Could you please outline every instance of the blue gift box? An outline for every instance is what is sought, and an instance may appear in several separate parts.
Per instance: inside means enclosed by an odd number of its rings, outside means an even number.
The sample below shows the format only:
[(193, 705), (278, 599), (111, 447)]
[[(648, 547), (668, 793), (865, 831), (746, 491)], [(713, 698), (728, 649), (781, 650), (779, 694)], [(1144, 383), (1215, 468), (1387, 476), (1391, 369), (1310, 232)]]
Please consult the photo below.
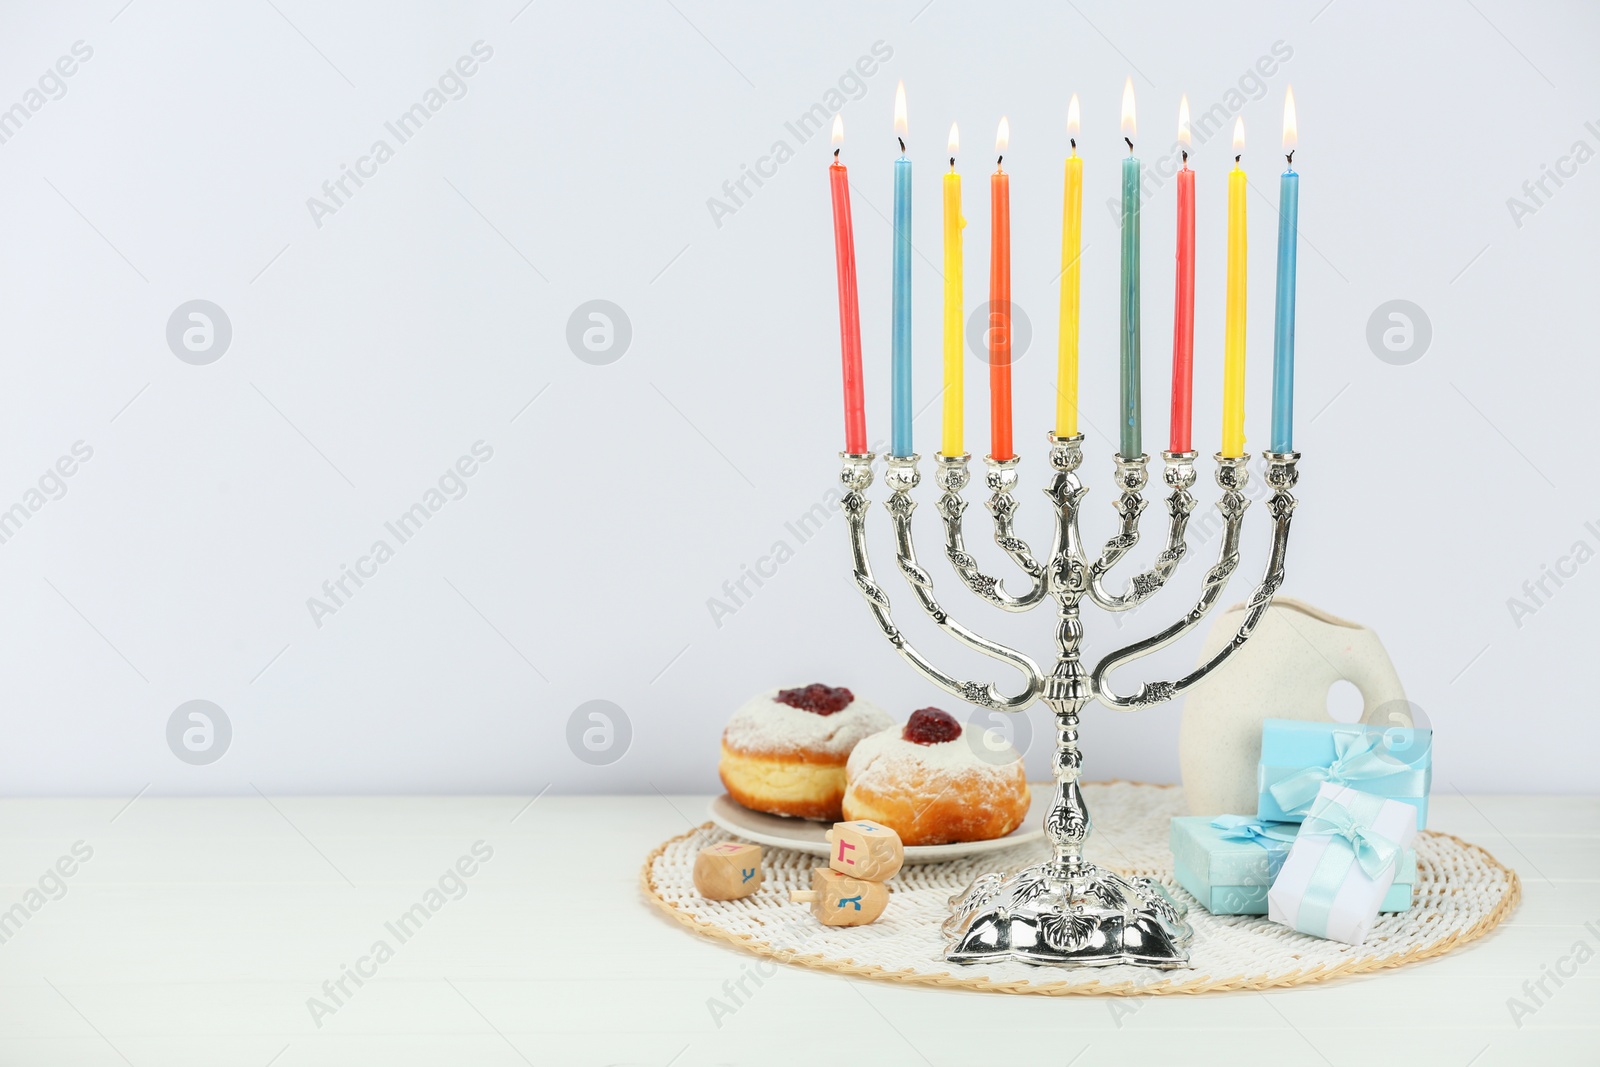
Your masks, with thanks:
[[(1268, 890), (1282, 865), (1300, 826), (1296, 823), (1268, 824), (1233, 816), (1211, 817), (1174, 817), (1170, 836), (1176, 881), (1213, 914), (1264, 915), (1268, 910)], [(1382, 900), (1381, 912), (1407, 911), (1411, 906), (1416, 873), (1415, 850), (1407, 848), (1401, 857), (1394, 882)]]
[(1399, 727), (1384, 728), (1353, 723), (1317, 722), (1269, 718), (1263, 722), (1261, 754), (1258, 770), (1258, 818), (1263, 821), (1301, 821), (1323, 783), (1346, 786), (1374, 795), (1407, 803), (1417, 810), (1417, 829), (1425, 828), (1432, 767), (1431, 752), (1432, 731), (1425, 728)]

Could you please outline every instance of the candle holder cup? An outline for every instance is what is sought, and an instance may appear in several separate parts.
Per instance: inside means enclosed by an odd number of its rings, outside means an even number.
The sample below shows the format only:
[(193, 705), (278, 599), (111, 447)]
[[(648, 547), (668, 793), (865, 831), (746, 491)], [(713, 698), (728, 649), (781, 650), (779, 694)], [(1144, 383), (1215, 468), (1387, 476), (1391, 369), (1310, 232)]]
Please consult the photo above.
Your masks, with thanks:
[(865, 533), (874, 454), (840, 454), (855, 582), (889, 643), (925, 677), (964, 702), (1006, 712), (1021, 712), (1041, 699), (1056, 716), (1055, 793), (1043, 825), (1052, 850), (1049, 858), (1011, 874), (985, 873), (951, 901), (951, 914), (943, 927), (948, 961), (961, 964), (1007, 960), (1062, 966), (1137, 965), (1166, 968), (1185, 966), (1193, 931), (1180, 904), (1152, 879), (1125, 876), (1086, 861), (1082, 852), (1092, 824), (1079, 784), (1083, 759), (1078, 742), (1082, 711), (1091, 701), (1127, 713), (1167, 701), (1212, 675), (1249, 639), (1282, 583), (1299, 453), (1264, 452), (1273, 533), (1269, 559), (1234, 638), (1208, 661), (1180, 679), (1142, 682), (1132, 693), (1117, 693), (1108, 682), (1110, 672), (1173, 643), (1198, 625), (1214, 606), (1239, 563), (1240, 536), (1247, 507), (1248, 457), (1216, 457), (1223, 534), (1217, 560), (1205, 574), (1198, 600), (1180, 619), (1154, 634), (1105, 655), (1091, 670), (1082, 659), (1082, 600), (1109, 612), (1128, 611), (1157, 594), (1185, 557), (1187, 524), (1195, 508), (1195, 453), (1163, 452), (1169, 522), (1165, 545), (1148, 569), (1133, 576), (1121, 591), (1109, 589), (1109, 573), (1139, 541), (1148, 458), (1115, 456), (1117, 531), (1091, 560), (1080, 539), (1082, 436), (1050, 435), (1049, 459), (1053, 472), (1044, 490), (1055, 515), (1050, 553), (1041, 561), (1014, 532), (1019, 459), (984, 460), (995, 541), (1022, 573), (1023, 583), (1014, 589), (982, 571), (965, 544), (963, 525), (969, 456), (937, 456), (935, 475), (946, 557), (970, 591), (1001, 610), (1025, 613), (1052, 597), (1056, 605), (1056, 662), (1048, 674), (1026, 653), (982, 636), (952, 618), (935, 597), (931, 577), (918, 561), (912, 536), (913, 492), (920, 483), (919, 456), (887, 457), (885, 474), (897, 565), (923, 610), (939, 628), (969, 647), (1022, 673), (1022, 687), (1008, 695), (991, 682), (964, 680), (944, 672), (910, 643), (891, 617), (889, 599), (872, 574)]

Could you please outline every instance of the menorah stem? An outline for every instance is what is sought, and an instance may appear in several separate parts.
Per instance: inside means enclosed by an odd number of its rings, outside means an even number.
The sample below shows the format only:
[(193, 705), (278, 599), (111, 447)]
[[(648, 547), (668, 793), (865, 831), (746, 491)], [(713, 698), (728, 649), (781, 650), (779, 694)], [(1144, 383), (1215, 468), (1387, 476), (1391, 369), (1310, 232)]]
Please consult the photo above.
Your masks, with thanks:
[(1051, 462), (1056, 474), (1046, 493), (1057, 509), (1060, 549), (1049, 584), (1059, 606), (1056, 632), (1057, 662), (1046, 682), (1043, 699), (1057, 719), (1057, 744), (1054, 759), (1055, 794), (1044, 825), (1061, 878), (1081, 890), (1084, 879), (1083, 851), (1091, 823), (1079, 783), (1083, 756), (1078, 746), (1081, 711), (1093, 698), (1092, 683), (1082, 661), (1083, 624), (1079, 605), (1090, 584), (1078, 529), (1078, 510), (1085, 491), (1075, 472), (1081, 463), (1082, 436), (1052, 437)]
[(1057, 603), (1057, 662), (1044, 681), (1042, 699), (1056, 716), (1055, 791), (1045, 822), (1051, 857), (1012, 874), (985, 874), (951, 901), (952, 913), (943, 929), (950, 942), (945, 958), (960, 963), (1006, 958), (1086, 966), (1130, 963), (1161, 967), (1181, 966), (1192, 931), (1163, 889), (1146, 878), (1128, 877), (1086, 861), (1083, 853), (1091, 822), (1080, 785), (1082, 754), (1078, 746), (1082, 710), (1095, 698), (1094, 680), (1083, 664), (1081, 602), (1092, 590), (1091, 568), (1077, 527), (1081, 501), (1086, 491), (1076, 472), (1082, 461), (1082, 436), (1051, 436), (1050, 461), (1055, 473), (1045, 491), (1056, 510), (1058, 549), (1052, 553), (1046, 573), (1050, 592)]
[(1062, 877), (1075, 885), (1082, 882), (1083, 852), (1090, 826), (1088, 811), (1079, 784), (1083, 756), (1078, 746), (1081, 711), (1091, 700), (1089, 677), (1082, 663), (1080, 648), (1083, 630), (1077, 604), (1062, 602), (1057, 629), (1058, 661), (1046, 685), (1045, 702), (1056, 716), (1057, 742), (1054, 764), (1056, 791), (1045, 825), (1055, 863), (1060, 867)]

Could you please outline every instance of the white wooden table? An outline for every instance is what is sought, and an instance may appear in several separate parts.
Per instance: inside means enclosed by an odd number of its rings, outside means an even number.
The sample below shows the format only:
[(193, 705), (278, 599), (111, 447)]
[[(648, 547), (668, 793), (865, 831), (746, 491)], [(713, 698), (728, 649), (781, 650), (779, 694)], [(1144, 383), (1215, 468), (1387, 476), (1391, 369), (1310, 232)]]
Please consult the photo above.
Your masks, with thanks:
[[(708, 797), (375, 798), (111, 799), (0, 802), (0, 1014), (0, 1064), (288, 1067), (316, 1064), (678, 1064), (1087, 1064), (1147, 1062), (1378, 1065), (1600, 1064), (1600, 798), (1468, 797), (1439, 791), (1431, 824), (1480, 843), (1522, 875), (1525, 899), (1511, 919), (1483, 940), (1446, 957), (1407, 968), (1276, 993), (1130, 999), (1021, 997), (913, 988), (782, 967), (718, 1025), (707, 1006), (757, 960), (685, 931), (641, 898), (637, 871), (650, 848), (703, 818)], [(1512, 997), (1533, 1010), (1514, 1019)]]

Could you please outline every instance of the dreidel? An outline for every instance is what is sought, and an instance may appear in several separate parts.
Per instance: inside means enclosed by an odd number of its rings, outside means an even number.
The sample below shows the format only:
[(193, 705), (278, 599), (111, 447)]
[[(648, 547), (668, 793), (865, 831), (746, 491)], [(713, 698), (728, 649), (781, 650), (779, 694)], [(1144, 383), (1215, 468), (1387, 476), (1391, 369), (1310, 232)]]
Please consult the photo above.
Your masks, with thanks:
[(826, 926), (853, 926), (871, 923), (881, 915), (889, 900), (889, 890), (881, 883), (841, 874), (830, 867), (812, 869), (811, 890), (791, 890), (790, 901), (809, 903), (814, 916)]
[(693, 880), (696, 888), (704, 898), (712, 900), (730, 900), (743, 898), (755, 892), (763, 882), (762, 850), (759, 845), (732, 841), (726, 841), (700, 849), (696, 857), (693, 870)]
[(836, 822), (825, 835), (830, 847), (829, 866), (835, 871), (853, 877), (882, 882), (896, 874), (904, 862), (904, 849), (899, 835), (893, 830), (879, 823), (866, 820)]

